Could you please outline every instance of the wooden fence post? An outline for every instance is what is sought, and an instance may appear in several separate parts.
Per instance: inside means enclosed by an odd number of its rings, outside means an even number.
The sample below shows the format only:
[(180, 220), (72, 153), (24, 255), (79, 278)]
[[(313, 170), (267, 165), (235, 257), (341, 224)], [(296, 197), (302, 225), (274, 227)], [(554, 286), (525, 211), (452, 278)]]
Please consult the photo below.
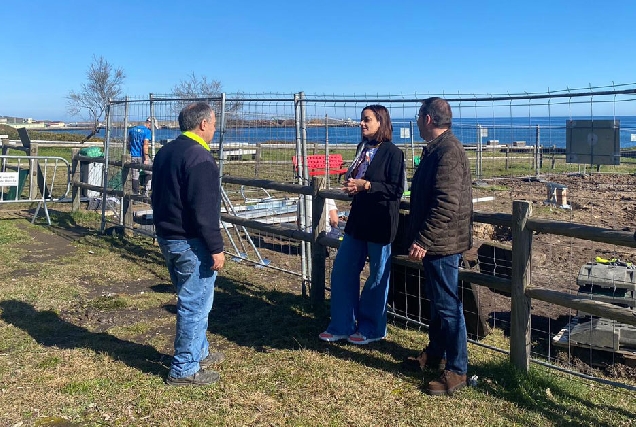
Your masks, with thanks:
[(532, 231), (526, 228), (526, 223), (532, 212), (532, 203), (527, 201), (515, 200), (513, 204), (512, 235), (513, 239), (511, 290), (511, 311), (510, 356), (511, 363), (520, 370), (527, 372), (529, 368), (531, 345), (531, 319), (530, 314), (531, 299), (525, 295), (526, 288), (530, 282), (531, 268), (531, 257)]
[(75, 212), (79, 211), (80, 207), (81, 193), (80, 189), (75, 183), (80, 182), (81, 178), (80, 173), (81, 169), (80, 167), (80, 163), (77, 158), (79, 154), (80, 148), (72, 148), (72, 165), (71, 174), (72, 196), (72, 204), (71, 211)]
[(326, 247), (322, 245), (318, 242), (318, 238), (325, 229), (326, 219), (324, 209), (325, 199), (317, 193), (324, 184), (324, 177), (313, 177), (311, 185), (313, 190), (312, 199), (312, 231), (313, 235), (311, 243), (311, 255), (312, 259), (311, 270), (311, 280), (310, 299), (313, 306), (324, 302), (325, 298), (325, 281), (326, 259)]
[(262, 149), (261, 144), (260, 142), (256, 144), (255, 163), (255, 177), (258, 178), (259, 176), (261, 157), (262, 159)]
[(555, 169), (555, 157), (556, 147), (554, 144), (552, 147), (551, 165), (551, 169)]
[(508, 170), (509, 168), (509, 151), (510, 151), (509, 147), (506, 147), (505, 150), (505, 170)]

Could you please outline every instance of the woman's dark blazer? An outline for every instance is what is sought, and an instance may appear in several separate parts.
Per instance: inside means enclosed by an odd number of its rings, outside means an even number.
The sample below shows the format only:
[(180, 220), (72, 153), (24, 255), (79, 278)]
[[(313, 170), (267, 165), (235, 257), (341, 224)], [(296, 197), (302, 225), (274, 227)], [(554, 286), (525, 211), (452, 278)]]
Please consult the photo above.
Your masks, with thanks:
[(404, 153), (391, 142), (386, 141), (381, 144), (362, 178), (372, 183), (369, 191), (363, 191), (353, 196), (350, 212), (345, 228), (345, 233), (357, 239), (385, 245), (392, 243), (395, 238), (398, 226), (399, 204), (404, 188)]

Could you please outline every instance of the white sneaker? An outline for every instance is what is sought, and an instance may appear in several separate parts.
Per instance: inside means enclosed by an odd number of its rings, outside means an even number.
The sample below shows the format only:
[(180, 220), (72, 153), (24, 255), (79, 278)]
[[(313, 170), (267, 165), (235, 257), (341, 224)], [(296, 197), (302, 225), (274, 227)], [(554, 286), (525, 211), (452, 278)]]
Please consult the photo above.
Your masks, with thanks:
[(353, 343), (351, 344), (363, 345), (384, 339), (386, 337), (372, 338), (368, 338), (363, 335), (359, 333), (354, 333), (347, 338), (348, 342)]
[(340, 340), (347, 339), (349, 335), (336, 335), (329, 333), (326, 331), (323, 332), (319, 334), (319, 339), (320, 339), (327, 342), (334, 342)]

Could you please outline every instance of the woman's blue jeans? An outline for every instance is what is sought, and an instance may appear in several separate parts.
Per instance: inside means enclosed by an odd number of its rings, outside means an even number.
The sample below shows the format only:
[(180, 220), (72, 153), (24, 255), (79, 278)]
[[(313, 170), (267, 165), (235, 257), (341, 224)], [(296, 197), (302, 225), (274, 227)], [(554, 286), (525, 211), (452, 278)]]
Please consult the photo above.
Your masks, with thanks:
[[(331, 321), (326, 331), (335, 335), (350, 335), (357, 332), (368, 338), (381, 338), (386, 336), (387, 322), (387, 302), (391, 264), (391, 244), (384, 245), (356, 239), (345, 233), (335, 259), (331, 275)], [(370, 273), (360, 294), (360, 276), (368, 254)]]
[(176, 334), (174, 344), (174, 354), (169, 375), (176, 378), (188, 377), (200, 370), (199, 361), (208, 356), (209, 348), (206, 333), (208, 325), (208, 316), (213, 304), (214, 288), (216, 272), (211, 270), (212, 264), (211, 254), (203, 240), (197, 238), (185, 240), (169, 240), (158, 237), (157, 239), (165, 260), (172, 282), (176, 289), (177, 297)]
[(446, 369), (462, 375), (466, 374), (468, 361), (467, 348), (467, 335), (462, 303), (459, 297), (458, 269), (459, 269), (460, 254), (443, 256), (432, 256), (426, 255), (423, 259), (423, 263), (425, 279), (424, 284), (426, 294), (430, 300), (431, 314), (429, 333), (429, 344), (427, 350), (428, 355), (446, 359)]

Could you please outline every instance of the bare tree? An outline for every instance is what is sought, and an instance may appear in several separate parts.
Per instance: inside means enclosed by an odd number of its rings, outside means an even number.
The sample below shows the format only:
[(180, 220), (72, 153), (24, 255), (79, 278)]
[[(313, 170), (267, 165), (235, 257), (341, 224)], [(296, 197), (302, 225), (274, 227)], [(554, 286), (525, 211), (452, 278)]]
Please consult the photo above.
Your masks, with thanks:
[[(199, 77), (193, 72), (187, 79), (181, 81), (172, 88), (172, 95), (180, 100), (173, 104), (176, 116), (185, 105), (196, 100), (204, 100), (210, 103), (218, 113), (221, 109), (221, 104), (220, 99), (222, 91), (222, 83), (216, 80), (210, 80), (205, 76)], [(239, 101), (226, 102), (226, 113), (237, 113), (242, 107), (243, 103)]]
[(83, 112), (88, 114), (88, 118), (92, 124), (91, 132), (86, 136), (82, 143), (88, 140), (98, 132), (99, 123), (105, 111), (107, 105), (110, 99), (115, 99), (121, 95), (121, 86), (125, 78), (124, 71), (120, 68), (115, 69), (110, 63), (101, 56), (97, 57), (93, 55), (93, 60), (87, 72), (87, 83), (82, 84), (82, 88), (79, 92), (71, 91), (67, 97), (67, 110), (70, 115), (74, 116), (79, 115)]

